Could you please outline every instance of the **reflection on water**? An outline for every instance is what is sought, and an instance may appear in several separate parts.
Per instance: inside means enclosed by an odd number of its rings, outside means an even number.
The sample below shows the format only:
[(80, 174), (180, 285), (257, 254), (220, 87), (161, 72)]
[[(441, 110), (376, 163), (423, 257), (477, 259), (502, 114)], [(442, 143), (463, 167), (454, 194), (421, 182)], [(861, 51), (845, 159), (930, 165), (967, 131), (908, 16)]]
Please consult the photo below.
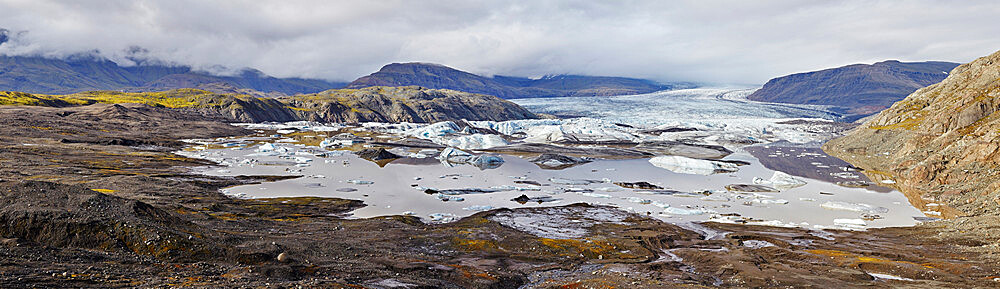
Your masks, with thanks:
[[(831, 157), (797, 158), (808, 163), (767, 168), (760, 164), (789, 163), (798, 155), (766, 156), (762, 162), (749, 153), (736, 153), (725, 159), (750, 162), (736, 172), (703, 176), (676, 173), (654, 166), (646, 159), (618, 160), (600, 160), (560, 170), (546, 170), (518, 156), (502, 155), (504, 163), (494, 168), (483, 169), (468, 165), (445, 165), (435, 158), (403, 158), (380, 165), (349, 154), (327, 157), (317, 157), (310, 154), (289, 152), (285, 157), (255, 154), (253, 149), (221, 148), (201, 151), (202, 156), (225, 160), (233, 166), (226, 168), (201, 168), (200, 172), (213, 175), (301, 175), (301, 178), (228, 188), (225, 193), (235, 196), (254, 198), (308, 196), (331, 197), (363, 200), (367, 206), (352, 213), (354, 217), (412, 214), (431, 221), (445, 221), (493, 208), (565, 205), (580, 202), (610, 205), (663, 219), (670, 222), (720, 220), (806, 227), (865, 227), (910, 226), (921, 213), (910, 205), (902, 194), (839, 186), (817, 173), (803, 173), (807, 166), (814, 171), (817, 166), (842, 167), (839, 160)], [(725, 186), (732, 184), (753, 184), (755, 178), (768, 179), (775, 173), (771, 168), (780, 168), (792, 175), (804, 177), (807, 184), (775, 193), (755, 193), (727, 192)], [(614, 183), (649, 182), (647, 189), (627, 188)], [(293, 150), (306, 148), (286, 145)]]

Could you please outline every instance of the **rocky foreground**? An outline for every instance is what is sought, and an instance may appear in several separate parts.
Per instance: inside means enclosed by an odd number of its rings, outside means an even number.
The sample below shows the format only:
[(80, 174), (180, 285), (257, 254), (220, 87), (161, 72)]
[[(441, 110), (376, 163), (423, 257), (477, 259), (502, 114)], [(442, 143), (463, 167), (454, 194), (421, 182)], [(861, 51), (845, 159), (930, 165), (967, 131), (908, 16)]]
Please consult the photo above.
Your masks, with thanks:
[(172, 109), (136, 104), (97, 104), (62, 107), (0, 106), (0, 257), (0, 288), (74, 287), (184, 287), (445, 288), (599, 288), (744, 287), (950, 287), (963, 288), (996, 286), (1000, 269), (992, 255), (966, 250), (992, 243), (975, 234), (942, 234), (952, 223), (862, 231), (823, 231), (711, 223), (682, 227), (605, 207), (578, 205), (539, 209), (491, 210), (449, 224), (425, 224), (413, 217), (397, 216), (367, 219), (344, 219), (340, 214), (365, 205), (359, 201), (326, 198), (230, 199), (218, 191), (225, 187), (275, 179), (263, 177), (214, 177), (190, 174), (187, 167), (211, 164), (171, 154), (182, 146), (180, 139), (245, 135), (251, 132), (227, 124), (228, 117), (193, 109)]

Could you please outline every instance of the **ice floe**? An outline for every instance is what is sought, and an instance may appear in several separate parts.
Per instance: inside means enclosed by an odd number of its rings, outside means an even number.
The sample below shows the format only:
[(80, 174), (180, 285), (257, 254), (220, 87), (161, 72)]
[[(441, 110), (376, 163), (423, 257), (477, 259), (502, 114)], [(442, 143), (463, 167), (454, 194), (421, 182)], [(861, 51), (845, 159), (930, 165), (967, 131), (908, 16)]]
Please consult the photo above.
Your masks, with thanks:
[(732, 163), (717, 161), (690, 158), (681, 156), (660, 156), (649, 159), (649, 162), (655, 166), (669, 170), (676, 173), (707, 175), (719, 173), (734, 172), (739, 170), (737, 165)]

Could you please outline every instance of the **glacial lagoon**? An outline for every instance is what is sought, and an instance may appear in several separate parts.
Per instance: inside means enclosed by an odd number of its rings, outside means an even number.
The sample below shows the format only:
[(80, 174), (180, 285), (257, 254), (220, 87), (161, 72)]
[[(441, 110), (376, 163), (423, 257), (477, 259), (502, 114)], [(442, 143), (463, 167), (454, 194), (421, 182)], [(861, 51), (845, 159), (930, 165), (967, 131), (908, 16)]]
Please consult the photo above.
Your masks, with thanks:
[[(739, 99), (743, 90), (699, 89), (633, 96), (552, 100), (517, 100), (537, 111), (584, 115), (574, 119), (467, 123), (467, 129), (450, 122), (434, 124), (385, 124), (373, 123), (354, 125), (304, 123), (243, 125), (258, 132), (254, 137), (202, 140), (180, 154), (216, 161), (222, 166), (195, 168), (198, 173), (223, 176), (252, 175), (295, 176), (299, 178), (226, 188), (223, 193), (238, 198), (296, 197), (301, 196), (333, 197), (365, 201), (366, 207), (353, 211), (349, 217), (362, 218), (392, 215), (413, 215), (429, 222), (447, 222), (488, 209), (564, 205), (578, 203), (610, 206), (675, 223), (710, 221), (813, 228), (859, 229), (911, 225), (928, 219), (899, 192), (873, 184), (856, 169), (816, 148), (837, 133), (819, 129), (837, 115), (820, 107), (764, 104)], [(679, 157), (680, 164), (650, 162), (661, 157), (591, 158), (591, 162), (554, 169), (528, 161), (539, 154), (488, 152), (492, 147), (523, 143), (557, 144), (585, 149), (602, 146), (597, 144), (566, 144), (566, 139), (609, 142), (679, 141), (724, 146), (734, 152), (715, 163), (734, 170), (698, 171), (713, 163), (684, 163), (689, 158)], [(402, 158), (377, 161), (364, 160), (350, 151), (383, 146)], [(450, 160), (441, 153), (491, 157), (495, 162), (486, 165)], [(385, 145), (406, 140), (420, 140), (439, 148), (420, 148)], [(642, 109), (635, 113), (620, 110), (630, 106)], [(500, 135), (482, 134), (475, 129), (492, 131)], [(618, 114), (610, 114), (611, 107), (619, 108)], [(763, 165), (783, 163), (781, 167)], [(650, 129), (666, 132), (648, 133)]]

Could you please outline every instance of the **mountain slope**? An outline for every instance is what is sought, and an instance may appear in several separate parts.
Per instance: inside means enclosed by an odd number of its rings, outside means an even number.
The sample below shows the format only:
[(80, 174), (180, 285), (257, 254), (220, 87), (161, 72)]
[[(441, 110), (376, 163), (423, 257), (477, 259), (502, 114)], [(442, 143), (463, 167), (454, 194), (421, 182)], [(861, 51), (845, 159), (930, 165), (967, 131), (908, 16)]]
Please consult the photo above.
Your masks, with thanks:
[[(942, 211), (944, 215), (965, 214), (988, 214), (997, 217), (1000, 185), (1000, 51), (955, 68), (945, 80), (917, 91), (877, 115), (844, 137), (830, 141), (823, 147), (827, 152), (867, 169), (872, 179), (893, 179), (896, 186), (909, 196), (912, 203), (920, 209)], [(946, 204), (959, 209), (956, 211), (928, 203)]]
[(108, 60), (89, 56), (77, 56), (66, 59), (56, 59), (37, 57), (13, 56), (0, 56), (0, 90), (29, 92), (33, 93), (60, 94), (99, 90), (154, 91), (196, 87), (203, 85), (216, 83), (229, 85), (239, 89), (252, 89), (266, 93), (271, 92), (286, 94), (312, 93), (330, 89), (342, 87), (344, 83), (339, 83), (313, 79), (289, 78), (284, 79), (271, 77), (255, 70), (244, 70), (241, 74), (232, 76), (218, 76), (196, 71), (184, 66), (146, 65), (124, 67)]
[(801, 73), (771, 79), (759, 90), (750, 95), (749, 99), (757, 101), (802, 104), (832, 105), (842, 107), (850, 114), (865, 115), (874, 113), (887, 107), (919, 88), (939, 82), (948, 76), (947, 72), (955, 68), (959, 64), (946, 62), (920, 62), (908, 63), (896, 61), (885, 61), (869, 65), (859, 64), (811, 72)]
[(104, 103), (108, 104), (137, 103), (153, 106), (188, 110), (192, 109), (220, 115), (234, 122), (255, 122), (276, 121), (281, 122), (303, 120), (326, 122), (410, 122), (416, 123), (465, 120), (491, 120), (496, 121), (537, 118), (535, 114), (511, 102), (492, 96), (447, 90), (438, 90), (412, 86), (408, 87), (373, 87), (361, 89), (336, 89), (313, 94), (306, 94), (274, 98), (264, 98), (241, 94), (223, 94), (197, 89), (181, 89), (159, 92), (136, 93), (112, 91), (95, 91), (64, 95), (49, 95), (18, 92), (0, 92), (0, 105), (21, 105), (55, 107), (65, 107)]
[(347, 85), (347, 88), (360, 88), (374, 86), (408, 86), (412, 85), (440, 89), (447, 89), (492, 95), (504, 98), (583, 96), (597, 96), (620, 95), (647, 93), (671, 88), (671, 85), (663, 85), (647, 80), (616, 77), (602, 77), (571, 75), (552, 76), (539, 79), (533, 79), (503, 76), (485, 77), (454, 69), (443, 65), (423, 63), (394, 63), (382, 67), (378, 72), (362, 77)]

